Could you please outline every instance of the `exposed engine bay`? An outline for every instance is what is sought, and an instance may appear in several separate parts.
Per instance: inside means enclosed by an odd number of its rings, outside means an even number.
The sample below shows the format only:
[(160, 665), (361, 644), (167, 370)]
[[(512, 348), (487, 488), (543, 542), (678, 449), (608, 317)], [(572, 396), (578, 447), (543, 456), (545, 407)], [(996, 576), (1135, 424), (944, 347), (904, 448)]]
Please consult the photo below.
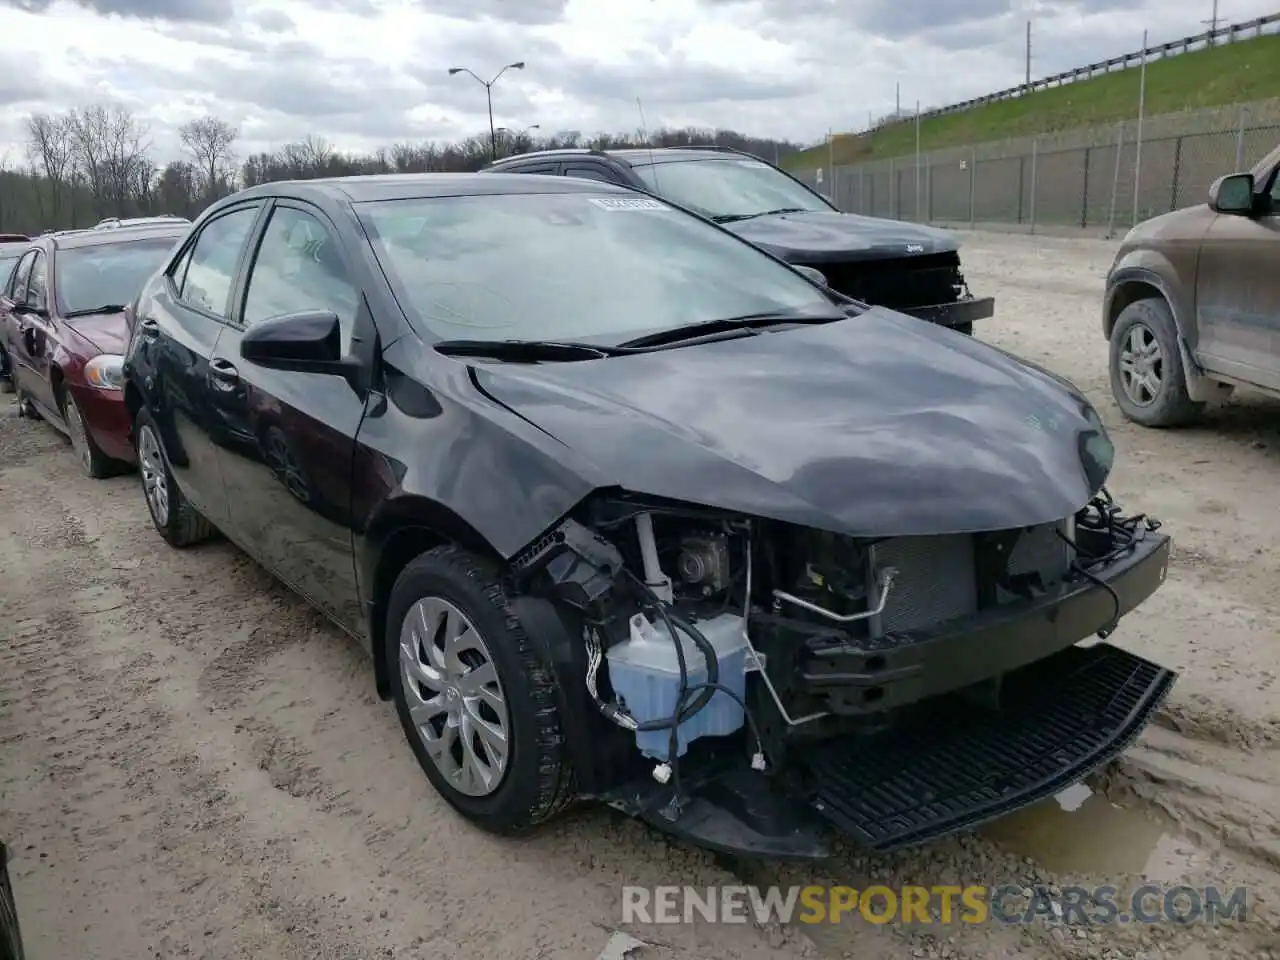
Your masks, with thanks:
[[(1142, 515), (1126, 516), (1103, 489), (1083, 510), (1056, 523), (1021, 529), (920, 537), (861, 539), (705, 509), (618, 496), (591, 501), (516, 559), (514, 569), (523, 588), (573, 610), (586, 654), (585, 689), (598, 715), (631, 737), (633, 750), (654, 784), (668, 792), (662, 816), (677, 822), (686, 804), (681, 787), (703, 761), (702, 747), (768, 779), (789, 779), (799, 758), (818, 745), (840, 742), (846, 755), (858, 752), (857, 738), (890, 735), (901, 723), (909, 729), (913, 712), (957, 695), (968, 711), (1000, 713), (1003, 677), (1094, 635), (1104, 640), (1135, 601), (1107, 582), (1108, 572), (1156, 535), (1159, 523)], [(1053, 605), (1087, 595), (1088, 614), (1065, 621)], [(1034, 611), (1056, 625), (1050, 630), (1011, 621)]]

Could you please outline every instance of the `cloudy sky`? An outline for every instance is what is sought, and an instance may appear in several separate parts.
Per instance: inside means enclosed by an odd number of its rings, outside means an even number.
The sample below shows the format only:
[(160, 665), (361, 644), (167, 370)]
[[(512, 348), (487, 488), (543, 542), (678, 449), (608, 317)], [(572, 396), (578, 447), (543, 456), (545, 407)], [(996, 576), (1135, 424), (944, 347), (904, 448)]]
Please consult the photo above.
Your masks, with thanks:
[[(24, 118), (34, 111), (54, 112), (89, 102), (120, 101), (146, 119), (159, 161), (178, 154), (175, 126), (210, 111), (239, 125), (241, 155), (315, 132), (340, 149), (362, 149), (399, 140), (450, 139), (487, 130), (484, 87), (465, 75), (449, 76), (448, 67), (465, 66), (487, 79), (512, 60), (528, 61), (525, 71), (510, 71), (493, 87), (496, 123), (514, 128), (538, 123), (543, 130), (631, 130), (639, 126), (635, 100), (641, 97), (649, 126), (717, 125), (757, 134), (814, 142), (832, 128), (853, 129), (893, 109), (897, 83), (904, 105), (937, 105), (1021, 82), (1026, 22), (1033, 0), (0, 0), (0, 32), (7, 54), (0, 65), (0, 153), (11, 165), (23, 162)], [(1199, 31), (1212, 9), (1212, 0), (1035, 0), (1033, 73), (1046, 74), (1139, 48), (1144, 27), (1154, 43)], [(1220, 18), (1237, 21), (1275, 11), (1277, 0), (1221, 0)]]

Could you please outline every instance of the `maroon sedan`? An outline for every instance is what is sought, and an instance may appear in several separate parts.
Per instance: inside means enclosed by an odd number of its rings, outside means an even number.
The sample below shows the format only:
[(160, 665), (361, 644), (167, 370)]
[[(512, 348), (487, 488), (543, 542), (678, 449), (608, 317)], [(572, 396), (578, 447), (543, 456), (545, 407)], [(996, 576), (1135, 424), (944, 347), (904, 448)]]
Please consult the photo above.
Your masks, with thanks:
[(130, 439), (130, 419), (123, 400), (122, 356), (129, 336), (125, 313), (143, 285), (187, 230), (181, 223), (46, 235), (33, 240), (0, 293), (0, 341), (18, 398), (20, 415), (42, 418), (68, 436), (83, 470), (91, 477), (108, 476), (137, 462)]

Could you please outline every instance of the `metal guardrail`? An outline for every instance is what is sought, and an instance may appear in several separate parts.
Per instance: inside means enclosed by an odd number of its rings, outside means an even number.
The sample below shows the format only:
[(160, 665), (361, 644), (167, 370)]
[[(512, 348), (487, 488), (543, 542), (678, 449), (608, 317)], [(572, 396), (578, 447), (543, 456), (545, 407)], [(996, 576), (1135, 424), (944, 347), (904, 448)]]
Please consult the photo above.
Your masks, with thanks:
[[(954, 104), (921, 112), (920, 119), (954, 114), (995, 102), (1014, 99), (1036, 92), (1091, 78), (1101, 73), (1108, 73), (1115, 69), (1125, 70), (1140, 65), (1143, 59), (1164, 58), (1203, 49), (1215, 45), (1220, 38), (1230, 43), (1251, 35), (1262, 36), (1270, 25), (1280, 26), (1280, 12), (1165, 43), (1080, 67), (1034, 81)], [(884, 130), (900, 124), (915, 123), (916, 118), (914, 114), (907, 117), (899, 117), (877, 126), (875, 130)]]

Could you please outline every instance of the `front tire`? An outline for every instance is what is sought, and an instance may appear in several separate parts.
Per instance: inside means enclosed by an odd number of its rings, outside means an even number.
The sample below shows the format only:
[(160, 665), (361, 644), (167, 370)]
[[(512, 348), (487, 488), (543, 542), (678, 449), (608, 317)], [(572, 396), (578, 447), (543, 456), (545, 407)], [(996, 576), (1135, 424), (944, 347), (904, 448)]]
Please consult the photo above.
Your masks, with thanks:
[(549, 665), (544, 663), (508, 605), (509, 596), (498, 566), (455, 546), (443, 546), (428, 551), (409, 563), (397, 578), (389, 600), (385, 646), (393, 697), (406, 737), (431, 784), (454, 809), (486, 831), (507, 835), (524, 833), (563, 810), (573, 800), (573, 777), (561, 729), (554, 675)]
[(208, 539), (214, 532), (213, 526), (190, 504), (174, 481), (160, 437), (160, 431), (149, 411), (144, 406), (137, 415), (134, 431), (140, 478), (149, 513), (157, 532), (174, 548), (184, 548)]
[(1159, 297), (1134, 301), (1121, 311), (1111, 332), (1109, 357), (1110, 381), (1113, 395), (1123, 414), (1132, 421), (1148, 427), (1158, 428), (1182, 426), (1194, 422), (1206, 404), (1190, 399), (1176, 327), (1169, 305)]
[(83, 473), (90, 478), (98, 479), (111, 476), (120, 471), (121, 465), (101, 451), (88, 429), (82, 413), (76, 400), (69, 391), (64, 391), (62, 398), (62, 407), (63, 417), (68, 429), (71, 446)]

